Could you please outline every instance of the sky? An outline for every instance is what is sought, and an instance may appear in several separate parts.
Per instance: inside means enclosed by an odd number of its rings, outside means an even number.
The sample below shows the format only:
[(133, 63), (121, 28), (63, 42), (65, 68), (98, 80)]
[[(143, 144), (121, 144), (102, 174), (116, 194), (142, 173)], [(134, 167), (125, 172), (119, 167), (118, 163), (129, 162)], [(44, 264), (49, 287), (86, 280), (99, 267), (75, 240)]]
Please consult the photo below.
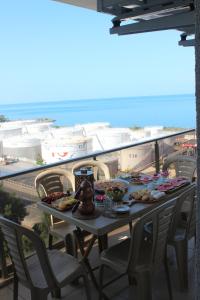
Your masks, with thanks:
[(11, 0), (1, 2), (0, 19), (0, 104), (30, 102), (118, 97), (164, 95), (194, 93), (194, 47), (178, 47), (178, 42), (180, 38), (180, 31), (167, 31), (124, 36), (110, 35), (109, 29), (112, 25), (111, 16), (49, 0)]

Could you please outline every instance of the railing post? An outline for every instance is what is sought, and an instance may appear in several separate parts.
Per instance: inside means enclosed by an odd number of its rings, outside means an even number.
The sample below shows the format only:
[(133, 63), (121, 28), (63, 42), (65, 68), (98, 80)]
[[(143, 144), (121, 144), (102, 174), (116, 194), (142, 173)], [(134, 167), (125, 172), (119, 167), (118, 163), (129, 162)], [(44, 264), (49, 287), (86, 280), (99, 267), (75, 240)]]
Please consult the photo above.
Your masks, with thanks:
[(156, 173), (159, 173), (160, 169), (160, 160), (159, 149), (159, 145), (157, 140), (156, 140), (154, 145), (155, 153), (155, 165)]
[(6, 260), (4, 246), (3, 240), (3, 236), (0, 230), (0, 257), (1, 277), (5, 279), (6, 279), (8, 275), (7, 272)]

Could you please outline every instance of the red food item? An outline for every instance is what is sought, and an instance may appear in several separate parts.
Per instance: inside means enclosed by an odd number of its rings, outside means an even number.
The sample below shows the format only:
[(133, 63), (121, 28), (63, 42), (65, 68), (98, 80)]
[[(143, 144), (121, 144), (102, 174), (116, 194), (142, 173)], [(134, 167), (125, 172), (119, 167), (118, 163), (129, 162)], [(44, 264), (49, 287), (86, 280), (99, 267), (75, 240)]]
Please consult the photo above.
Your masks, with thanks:
[(42, 201), (48, 204), (51, 204), (52, 202), (65, 196), (66, 195), (62, 192), (55, 192), (51, 193), (47, 196), (43, 198), (42, 197)]
[(149, 177), (143, 177), (142, 180), (145, 181), (149, 181)]
[(159, 187), (158, 185), (156, 189), (160, 191), (164, 191), (169, 190), (174, 188), (174, 186), (172, 182), (168, 182), (164, 184), (160, 184)]
[(101, 202), (103, 202), (105, 199), (106, 198), (105, 195), (98, 195), (95, 197), (96, 201)]
[(162, 171), (161, 174), (163, 177), (167, 177), (169, 174), (169, 172), (167, 171)]
[(160, 178), (160, 174), (155, 173), (152, 177), (152, 179), (155, 179), (153, 180), (158, 179)]

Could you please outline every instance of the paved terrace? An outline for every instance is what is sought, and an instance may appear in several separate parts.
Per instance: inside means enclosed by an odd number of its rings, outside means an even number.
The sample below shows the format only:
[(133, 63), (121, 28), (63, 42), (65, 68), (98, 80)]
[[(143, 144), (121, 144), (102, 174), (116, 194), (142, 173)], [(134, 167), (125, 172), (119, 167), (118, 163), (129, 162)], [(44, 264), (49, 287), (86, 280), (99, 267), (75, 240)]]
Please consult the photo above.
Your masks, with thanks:
[[(178, 289), (178, 285), (176, 269), (176, 263), (174, 254), (173, 249), (169, 248), (170, 273), (173, 285), (173, 294), (175, 300), (194, 300), (194, 242), (192, 239), (189, 244), (189, 272), (190, 276), (189, 281), (189, 292), (180, 292)], [(128, 280), (126, 275), (119, 280), (115, 282), (111, 285), (105, 290), (108, 297), (112, 300), (132, 300), (136, 299), (136, 292), (133, 287), (129, 288), (128, 284)], [(153, 290), (154, 300), (169, 300), (168, 293), (166, 283), (164, 270), (161, 268), (160, 272), (155, 276), (153, 286)], [(85, 300), (86, 298), (84, 293), (84, 289), (81, 281), (78, 286), (70, 285), (62, 289), (62, 300)], [(109, 241), (109, 245), (116, 243), (128, 236), (128, 227), (124, 226), (116, 231), (114, 231), (110, 234)], [(0, 300), (9, 300), (13, 299), (12, 283), (6, 287), (0, 289)], [(19, 300), (31, 300), (29, 290), (20, 285), (19, 290)], [(90, 256), (93, 266), (98, 265), (98, 255), (97, 246), (96, 244), (92, 251)], [(98, 300), (98, 294), (91, 282), (91, 288), (92, 300)], [(106, 277), (109, 278), (114, 274), (110, 271), (106, 272)], [(55, 299), (50, 294), (48, 299)], [(95, 273), (98, 279), (98, 270), (96, 270)]]

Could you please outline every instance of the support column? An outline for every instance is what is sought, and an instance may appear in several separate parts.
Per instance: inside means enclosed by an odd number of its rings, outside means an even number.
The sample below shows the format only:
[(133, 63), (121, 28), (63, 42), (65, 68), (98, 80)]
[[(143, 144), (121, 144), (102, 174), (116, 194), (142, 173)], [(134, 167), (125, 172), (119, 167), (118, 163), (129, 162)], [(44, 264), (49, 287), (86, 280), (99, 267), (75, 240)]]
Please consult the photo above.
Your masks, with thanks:
[(195, 28), (195, 62), (196, 84), (196, 118), (197, 140), (197, 193), (197, 202), (196, 225), (196, 231), (197, 229), (196, 238), (196, 252), (195, 261), (196, 267), (195, 290), (195, 298), (196, 300), (200, 300), (200, 2), (199, 0), (195, 0), (196, 21)]

